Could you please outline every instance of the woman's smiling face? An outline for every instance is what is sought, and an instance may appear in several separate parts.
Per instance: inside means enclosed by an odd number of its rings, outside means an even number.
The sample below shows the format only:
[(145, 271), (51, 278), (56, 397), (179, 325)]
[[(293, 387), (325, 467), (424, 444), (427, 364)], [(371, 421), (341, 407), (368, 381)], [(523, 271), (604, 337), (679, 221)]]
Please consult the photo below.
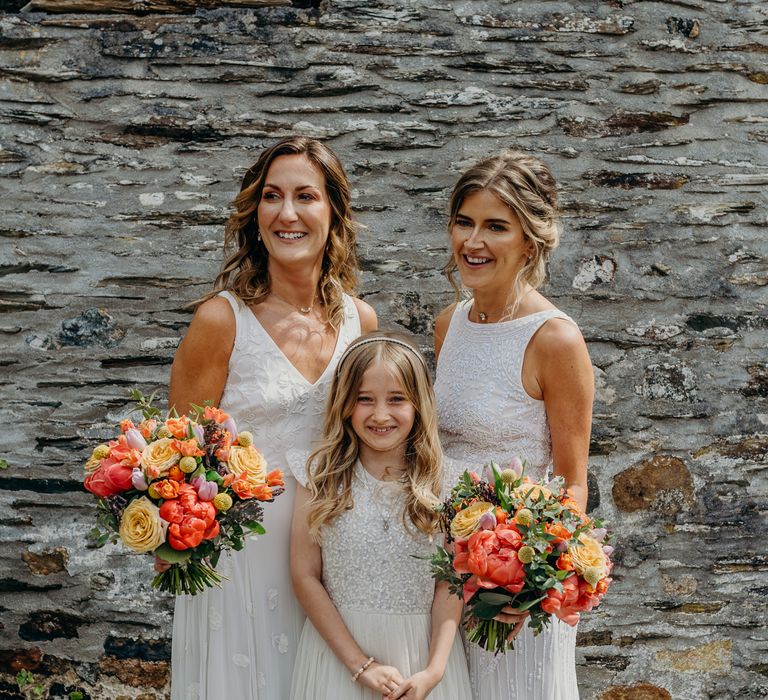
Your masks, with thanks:
[(257, 211), (259, 232), (269, 255), (276, 263), (321, 262), (329, 233), (332, 217), (332, 209), (327, 195), (325, 178), (320, 170), (313, 165), (304, 154), (278, 156), (269, 167)]
[(505, 296), (509, 293), (518, 272), (522, 269), (531, 250), (531, 244), (527, 241), (518, 217), (515, 212), (489, 190), (477, 190), (466, 197), (459, 207), (451, 227), (451, 240), (452, 252), (464, 286), (475, 291), (480, 290), (499, 293)]

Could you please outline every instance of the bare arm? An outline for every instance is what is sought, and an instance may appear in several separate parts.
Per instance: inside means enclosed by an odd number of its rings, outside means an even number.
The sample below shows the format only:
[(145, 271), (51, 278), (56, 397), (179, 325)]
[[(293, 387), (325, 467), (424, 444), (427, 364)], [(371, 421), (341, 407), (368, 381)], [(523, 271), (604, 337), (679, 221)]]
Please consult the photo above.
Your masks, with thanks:
[[(322, 583), (322, 551), (320, 546), (310, 538), (307, 520), (310, 493), (305, 487), (298, 485), (294, 506), (291, 536), (291, 575), (295, 594), (311, 622), (337, 657), (353, 675), (365, 664), (369, 657), (359, 646), (352, 636)], [(375, 662), (357, 679), (360, 683), (383, 694), (385, 681), (394, 687), (403, 681), (402, 676), (396, 668)]]
[(377, 330), (378, 326), (377, 316), (374, 309), (370, 305), (363, 301), (356, 298), (354, 301), (357, 308), (361, 324), (361, 331), (363, 334)]
[(199, 405), (208, 399), (217, 406), (222, 396), (228, 373), (228, 365), (235, 338), (235, 318), (228, 301), (220, 297), (215, 297), (203, 303), (196, 311), (186, 335), (178, 349), (172, 365), (169, 394), (169, 407), (175, 407), (179, 414), (186, 413), (192, 402)]
[(581, 334), (573, 324), (564, 320), (554, 319), (546, 323), (534, 339), (537, 351), (537, 376), (541, 389), (551, 433), (554, 474), (564, 477), (567, 488), (571, 489), (575, 499), (582, 509), (586, 509), (587, 495), (587, 472), (594, 392), (594, 379), (592, 366), (586, 345)]
[(434, 326), (435, 361), (437, 361), (446, 335), (450, 324), (450, 320), (457, 305), (454, 303), (442, 310), (435, 319)]
[(442, 679), (451, 653), (462, 612), (462, 600), (449, 592), (449, 585), (445, 582), (436, 583), (432, 609), (432, 620), (431, 639), (427, 667), (409, 678), (393, 692), (387, 696), (388, 700), (403, 698), (410, 700), (422, 700), (437, 686)]

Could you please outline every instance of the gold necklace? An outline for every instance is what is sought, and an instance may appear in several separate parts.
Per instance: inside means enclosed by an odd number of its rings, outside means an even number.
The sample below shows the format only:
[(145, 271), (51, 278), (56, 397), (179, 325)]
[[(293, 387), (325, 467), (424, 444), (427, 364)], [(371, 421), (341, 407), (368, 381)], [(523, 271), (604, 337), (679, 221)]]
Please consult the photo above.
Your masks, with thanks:
[(309, 306), (301, 306), (293, 303), (283, 298), (272, 290), (270, 290), (270, 294), (279, 300), (291, 306), (304, 315), (307, 315), (314, 309), (316, 295)]

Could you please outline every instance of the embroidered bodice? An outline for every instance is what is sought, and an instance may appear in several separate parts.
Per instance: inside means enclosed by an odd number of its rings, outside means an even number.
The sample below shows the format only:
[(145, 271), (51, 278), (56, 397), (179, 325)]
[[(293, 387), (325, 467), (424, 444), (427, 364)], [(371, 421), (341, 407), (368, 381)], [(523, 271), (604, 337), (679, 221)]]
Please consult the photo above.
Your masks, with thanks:
[(344, 320), (340, 328), (334, 353), (323, 374), (313, 385), (294, 367), (248, 307), (229, 291), (219, 294), (228, 300), (236, 316), (236, 337), (229, 363), (229, 371), (220, 407), (234, 418), (240, 430), (250, 430), (254, 437), (254, 443), (267, 459), (270, 469), (281, 468), (287, 476), (291, 476), (284, 459), (286, 451), (292, 448), (310, 450), (322, 427), (322, 417), (329, 388), (339, 358), (350, 342), (360, 335), (361, 330), (359, 316), (352, 298), (344, 294)]
[(527, 461), (527, 475), (536, 480), (545, 478), (551, 462), (551, 440), (544, 403), (529, 396), (522, 385), (521, 371), (526, 347), (537, 330), (548, 320), (554, 318), (573, 319), (556, 309), (543, 311), (509, 321), (492, 324), (472, 323), (467, 316), (473, 301), (468, 300), (456, 304), (440, 354), (436, 374), (435, 389), (442, 446), (447, 456), (464, 462), (465, 468), (478, 470), (487, 462), (494, 461), (501, 465), (507, 464), (515, 457)]

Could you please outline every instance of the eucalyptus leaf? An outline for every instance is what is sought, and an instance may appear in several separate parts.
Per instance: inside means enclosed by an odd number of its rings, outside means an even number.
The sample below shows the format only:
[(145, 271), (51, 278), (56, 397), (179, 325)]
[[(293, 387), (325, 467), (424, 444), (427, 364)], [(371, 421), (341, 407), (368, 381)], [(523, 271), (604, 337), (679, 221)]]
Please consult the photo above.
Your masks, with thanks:
[(172, 564), (181, 563), (188, 561), (193, 553), (189, 550), (174, 550), (168, 543), (164, 543), (154, 551), (155, 555), (162, 560)]
[(257, 521), (248, 521), (243, 523), (243, 526), (248, 529), (252, 533), (262, 535), (266, 533), (265, 528)]
[(492, 605), (506, 605), (514, 599), (514, 596), (509, 594), (504, 594), (491, 591), (487, 591), (479, 594), (479, 599)]

